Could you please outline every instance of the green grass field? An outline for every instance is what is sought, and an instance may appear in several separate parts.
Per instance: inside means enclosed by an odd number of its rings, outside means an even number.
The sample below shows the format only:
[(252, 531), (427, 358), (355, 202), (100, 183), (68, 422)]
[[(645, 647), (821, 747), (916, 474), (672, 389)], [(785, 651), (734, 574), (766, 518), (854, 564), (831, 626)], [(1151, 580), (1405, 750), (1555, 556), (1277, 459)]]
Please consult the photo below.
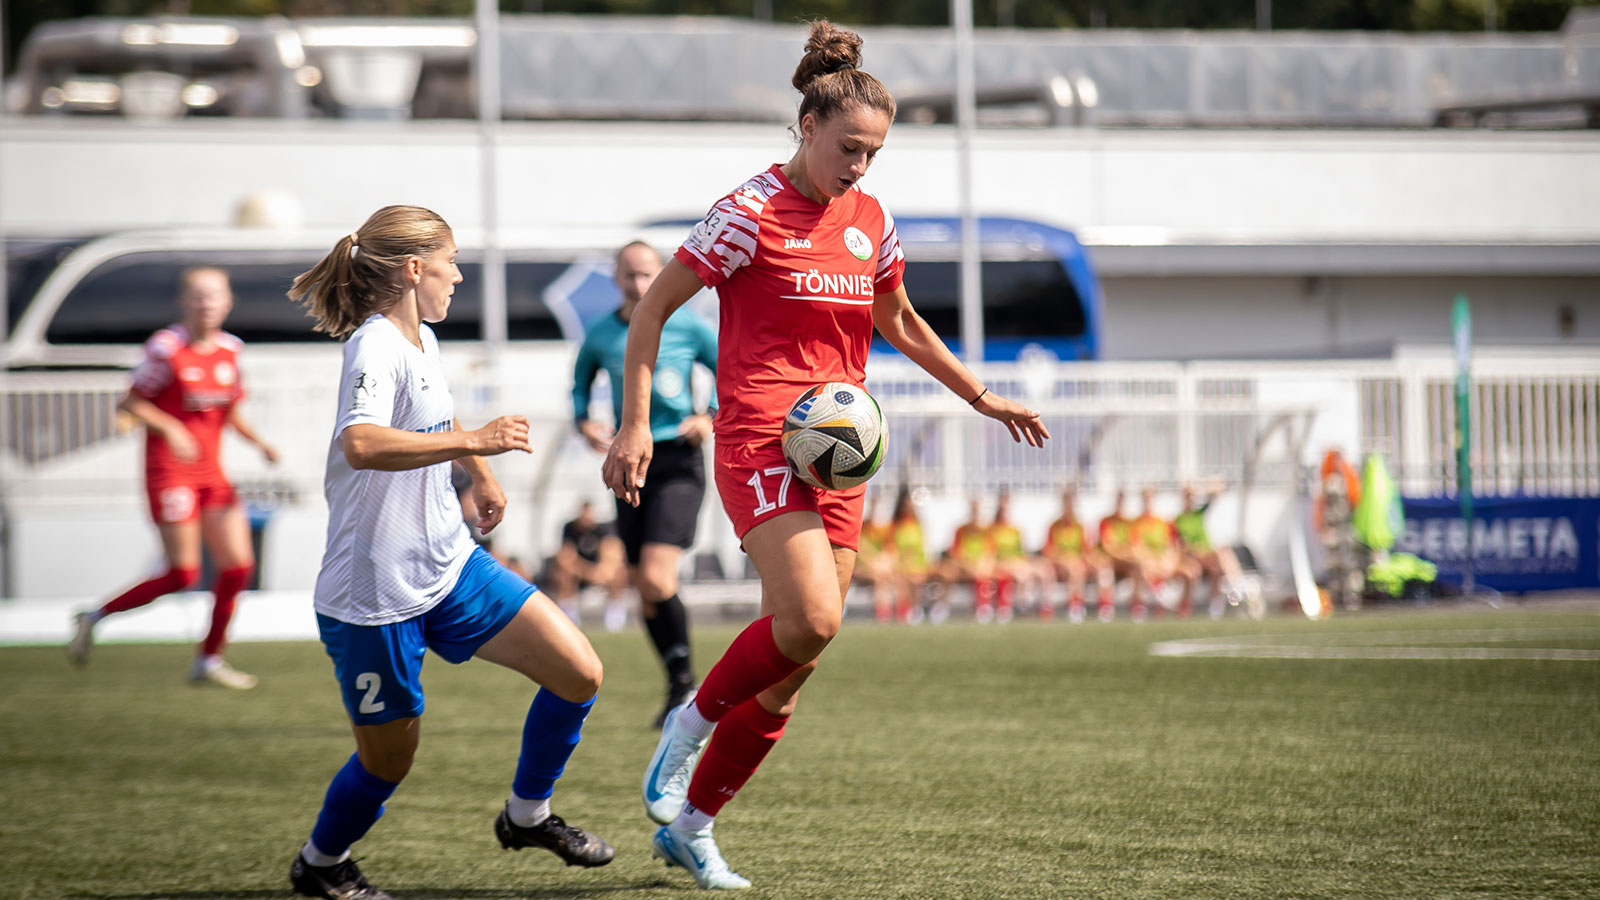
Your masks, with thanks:
[[(1153, 640), (1267, 633), (1336, 643), (1344, 632), (1400, 632), (1440, 646), (1481, 644), (1452, 630), (1541, 629), (1500, 646), (1600, 649), (1600, 606), (1347, 615), (1331, 622), (1176, 622), (888, 628), (850, 624), (827, 653), (786, 736), (753, 782), (719, 819), (719, 840), (732, 865), (758, 885), (752, 895), (788, 898), (1571, 898), (1600, 896), (1600, 661), (1157, 658), (1146, 653)], [(260, 689), (242, 694), (186, 686), (187, 646), (100, 646), (88, 670), (72, 670), (58, 648), (0, 649), (0, 897), (140, 900), (287, 897), (287, 864), (310, 828), (328, 779), (353, 749), (325, 655), (317, 644), (238, 645), (234, 662), (263, 678)], [(642, 634), (593, 635), (607, 666), (607, 683), (555, 798), (556, 812), (609, 838), (619, 854), (607, 869), (569, 870), (547, 853), (501, 851), (489, 828), (507, 790), (531, 685), (488, 664), (426, 664), (429, 703), (417, 765), (357, 854), (371, 880), (403, 900), (684, 896), (693, 883), (651, 859), (637, 783), (656, 736), (647, 726), (659, 701), (659, 675)], [(731, 626), (697, 632), (701, 668), (733, 637)]]

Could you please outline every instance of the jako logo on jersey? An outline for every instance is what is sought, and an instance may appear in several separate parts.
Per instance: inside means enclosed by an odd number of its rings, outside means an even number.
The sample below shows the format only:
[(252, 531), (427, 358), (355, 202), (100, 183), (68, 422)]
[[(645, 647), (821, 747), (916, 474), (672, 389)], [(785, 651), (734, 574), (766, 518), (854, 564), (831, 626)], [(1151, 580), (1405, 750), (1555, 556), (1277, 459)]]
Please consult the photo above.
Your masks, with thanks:
[(453, 431), (453, 421), (446, 420), (425, 428), (415, 429), (415, 433), (437, 433)]
[(871, 242), (863, 232), (854, 227), (850, 227), (845, 230), (843, 239), (846, 247), (852, 255), (861, 260), (866, 260), (871, 256), (873, 247)]
[(874, 280), (872, 275), (856, 273), (843, 274), (821, 273), (816, 268), (805, 272), (792, 271), (787, 274), (794, 279), (797, 292), (816, 295), (837, 296), (842, 294), (872, 297), (874, 293)]
[(789, 238), (785, 240), (784, 249), (812, 249), (811, 241), (807, 238)]

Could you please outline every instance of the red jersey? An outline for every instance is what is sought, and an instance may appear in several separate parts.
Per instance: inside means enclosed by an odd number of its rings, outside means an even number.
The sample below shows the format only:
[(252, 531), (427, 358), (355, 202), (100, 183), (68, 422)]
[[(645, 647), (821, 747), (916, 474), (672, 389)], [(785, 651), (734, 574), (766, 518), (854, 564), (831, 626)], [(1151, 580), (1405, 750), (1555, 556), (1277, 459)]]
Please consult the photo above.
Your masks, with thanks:
[(146, 342), (144, 359), (134, 371), (133, 392), (153, 402), (158, 408), (182, 422), (199, 445), (199, 460), (184, 463), (175, 457), (164, 439), (153, 431), (146, 431), (146, 474), (148, 479), (221, 480), (220, 453), (221, 436), (233, 405), (243, 396), (236, 362), (243, 343), (231, 334), (219, 332), (205, 351), (194, 347), (186, 328), (179, 323), (157, 332)]
[(675, 254), (675, 258), (695, 272), (706, 286), (716, 288), (720, 304), (715, 432), (719, 440), (779, 436), (787, 410), (806, 389), (820, 382), (838, 381), (861, 385), (873, 328), (871, 313), (874, 296), (897, 290), (903, 277), (904, 259), (892, 217), (875, 197), (857, 187), (821, 206), (792, 185), (776, 163), (716, 203)]

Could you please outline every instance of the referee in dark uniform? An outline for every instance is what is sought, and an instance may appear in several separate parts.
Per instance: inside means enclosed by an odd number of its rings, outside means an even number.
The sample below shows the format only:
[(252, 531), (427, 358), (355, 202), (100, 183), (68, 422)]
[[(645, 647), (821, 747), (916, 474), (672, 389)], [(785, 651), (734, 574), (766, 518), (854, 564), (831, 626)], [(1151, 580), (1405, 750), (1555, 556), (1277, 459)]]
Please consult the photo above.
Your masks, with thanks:
[[(715, 372), (717, 338), (709, 325), (685, 307), (664, 324), (650, 402), (650, 421), (654, 445), (650, 476), (636, 506), (617, 500), (616, 530), (625, 547), (631, 578), (642, 600), (642, 620), (667, 672), (667, 700), (655, 723), (658, 728), (668, 711), (686, 701), (694, 691), (695, 677), (691, 662), (687, 615), (679, 596), (678, 569), (683, 551), (692, 545), (706, 482), (701, 444), (710, 436), (715, 397), (704, 414), (694, 410), (690, 378), (696, 361)], [(657, 251), (643, 242), (632, 242), (617, 251), (615, 278), (623, 299), (619, 309), (590, 326), (580, 347), (574, 369), (573, 402), (577, 429), (595, 450), (604, 453), (611, 444), (613, 428), (588, 416), (594, 378), (604, 368), (612, 385), (613, 421), (620, 419), (621, 390), (628, 323), (633, 311), (663, 265)]]

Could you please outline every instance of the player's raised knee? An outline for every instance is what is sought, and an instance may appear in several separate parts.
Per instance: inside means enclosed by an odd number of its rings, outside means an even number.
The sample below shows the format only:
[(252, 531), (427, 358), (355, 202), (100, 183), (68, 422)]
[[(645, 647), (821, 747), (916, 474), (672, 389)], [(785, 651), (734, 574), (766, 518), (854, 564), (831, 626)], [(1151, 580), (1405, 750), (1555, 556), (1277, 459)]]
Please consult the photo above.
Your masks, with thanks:
[(563, 699), (575, 703), (582, 703), (594, 697), (598, 692), (603, 680), (603, 664), (590, 647), (587, 652), (579, 656), (565, 672), (558, 676), (549, 680), (544, 686)]

